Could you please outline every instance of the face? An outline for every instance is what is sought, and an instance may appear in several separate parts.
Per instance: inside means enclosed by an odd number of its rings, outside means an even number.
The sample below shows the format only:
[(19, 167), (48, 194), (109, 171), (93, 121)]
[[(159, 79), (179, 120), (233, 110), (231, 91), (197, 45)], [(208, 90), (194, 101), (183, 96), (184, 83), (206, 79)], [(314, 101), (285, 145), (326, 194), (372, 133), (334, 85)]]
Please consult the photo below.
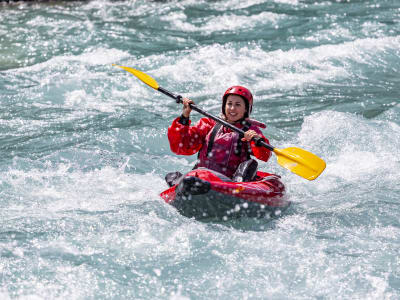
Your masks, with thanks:
[(225, 109), (225, 114), (228, 122), (230, 123), (234, 123), (239, 120), (243, 118), (246, 112), (246, 107), (244, 99), (240, 96), (236, 95), (229, 95), (226, 102)]

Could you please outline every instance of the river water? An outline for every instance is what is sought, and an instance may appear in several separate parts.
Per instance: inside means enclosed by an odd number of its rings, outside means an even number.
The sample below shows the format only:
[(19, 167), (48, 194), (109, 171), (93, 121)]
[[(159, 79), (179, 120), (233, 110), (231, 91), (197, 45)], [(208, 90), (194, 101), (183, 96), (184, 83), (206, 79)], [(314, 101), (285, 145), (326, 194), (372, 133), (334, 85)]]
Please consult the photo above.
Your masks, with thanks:
[[(0, 4), (0, 298), (9, 299), (400, 299), (400, 294), (400, 58), (400, 2), (396, 0), (373, 1), (258, 0), (108, 1), (86, 1)], [(315, 153), (327, 162), (327, 169), (317, 180), (309, 182), (280, 167), (274, 157), (267, 163), (260, 163), (261, 169), (281, 175), (293, 206), (275, 220), (255, 220), (247, 219), (225, 222), (201, 222), (183, 217), (158, 196), (167, 187), (163, 176), (168, 172), (190, 170), (196, 158), (171, 154), (165, 130), (182, 109), (174, 101), (148, 87), (128, 73), (113, 67), (113, 63), (137, 68), (151, 75), (166, 89), (192, 98), (198, 106), (214, 114), (219, 114), (222, 94), (228, 86), (238, 84), (248, 86), (254, 92), (255, 102), (252, 117), (268, 124), (264, 133), (277, 148), (297, 146)], [(194, 112), (191, 118), (195, 121), (201, 117)]]

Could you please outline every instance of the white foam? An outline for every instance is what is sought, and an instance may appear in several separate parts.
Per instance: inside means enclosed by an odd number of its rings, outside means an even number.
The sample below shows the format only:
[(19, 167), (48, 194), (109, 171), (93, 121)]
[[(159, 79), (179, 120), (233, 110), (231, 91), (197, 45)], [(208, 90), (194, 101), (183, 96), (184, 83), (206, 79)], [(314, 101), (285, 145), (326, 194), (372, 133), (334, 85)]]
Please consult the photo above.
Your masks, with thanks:
[(281, 3), (293, 5), (298, 5), (299, 3), (299, 1), (297, 0), (276, 0), (273, 2), (277, 3)]
[(162, 20), (169, 22), (171, 27), (180, 30), (188, 32), (200, 32), (201, 34), (208, 35), (211, 33), (221, 31), (232, 31), (248, 29), (267, 24), (274, 26), (281, 17), (277, 14), (269, 12), (264, 12), (253, 15), (245, 15), (225, 14), (221, 16), (217, 16), (209, 17), (197, 26), (187, 22), (187, 16), (183, 12), (179, 11), (163, 17)]
[[(86, 74), (78, 74), (83, 78), (98, 76), (97, 74), (84, 70), (83, 66), (107, 65), (107, 64), (111, 65), (114, 62), (130, 56), (129, 53), (116, 49), (110, 49), (99, 47), (97, 48), (89, 49), (84, 53), (77, 55), (65, 55), (53, 57), (46, 61), (34, 65), (20, 68), (13, 72), (22, 73), (32, 72), (42, 77), (43, 77), (43, 71), (45, 74), (51, 72), (54, 77), (54, 72), (58, 75), (61, 70), (63, 71), (62, 75), (70, 77), (80, 69), (74, 69), (71, 65), (72, 62), (78, 62), (82, 63), (80, 71), (86, 71)], [(68, 74), (65, 74), (65, 70), (67, 70)]]
[(400, 179), (397, 170), (400, 166), (400, 152), (396, 149), (400, 148), (400, 126), (389, 121), (369, 120), (353, 114), (330, 111), (325, 111), (306, 117), (298, 137), (298, 145), (317, 154), (327, 162), (327, 168), (317, 181), (326, 191), (333, 190), (343, 185), (343, 181), (357, 183), (360, 189), (372, 188), (376, 184), (389, 183)]
[(255, 43), (239, 47), (232, 44), (203, 46), (194, 51), (184, 52), (177, 58), (175, 53), (168, 55), (147, 57), (144, 61), (158, 61), (157, 67), (149, 72), (161, 81), (164, 77), (169, 81), (187, 86), (191, 82), (195, 82), (204, 86), (207, 91), (215, 91), (219, 94), (225, 90), (227, 86), (240, 83), (244, 85), (250, 85), (255, 94), (259, 90), (268, 90), (276, 88), (287, 90), (306, 87), (311, 84), (324, 84), (329, 83), (333, 80), (342, 80), (360, 76), (354, 72), (354, 64), (375, 64), (373, 57), (385, 55), (386, 51), (396, 51), (400, 42), (400, 37), (387, 37), (374, 39), (362, 39), (337, 45), (323, 45), (308, 49), (299, 49), (266, 51)]
[(98, 96), (81, 89), (68, 91), (64, 95), (65, 100), (63, 106), (65, 108), (71, 108), (75, 109), (69, 114), (66, 114), (65, 117), (71, 119), (71, 120), (82, 117), (82, 115), (89, 116), (87, 115), (94, 114), (87, 111), (83, 112), (78, 109), (93, 110), (110, 113), (116, 112), (121, 106), (125, 106), (130, 104), (122, 98), (114, 98), (108, 101), (104, 101)]
[[(266, 0), (249, 0), (245, 1), (239, 0), (230, 0), (226, 1), (216, 1), (215, 3), (211, 3), (210, 6), (213, 10), (226, 11), (233, 11), (237, 10), (240, 11), (246, 8), (247, 8), (261, 4), (266, 2)], [(284, 3), (291, 4), (295, 5), (298, 4), (298, 0), (273, 0), (273, 2), (278, 3)]]
[[(90, 211), (103, 210), (111, 209), (116, 205), (123, 203), (139, 203), (148, 200), (159, 200), (159, 194), (166, 186), (163, 180), (159, 177), (153, 174), (140, 175), (136, 174), (131, 175), (124, 172), (124, 170), (106, 167), (88, 172), (75, 171), (71, 171), (71, 166), (66, 164), (58, 164), (55, 169), (50, 167), (44, 170), (32, 169), (27, 172), (15, 169), (11, 170), (3, 177), (3, 181), (11, 185), (25, 201), (20, 203), (21, 209), (25, 206), (38, 208), (39, 213), (42, 209), (54, 212), (73, 209), (82, 209)], [(13, 209), (19, 209), (15, 206)]]

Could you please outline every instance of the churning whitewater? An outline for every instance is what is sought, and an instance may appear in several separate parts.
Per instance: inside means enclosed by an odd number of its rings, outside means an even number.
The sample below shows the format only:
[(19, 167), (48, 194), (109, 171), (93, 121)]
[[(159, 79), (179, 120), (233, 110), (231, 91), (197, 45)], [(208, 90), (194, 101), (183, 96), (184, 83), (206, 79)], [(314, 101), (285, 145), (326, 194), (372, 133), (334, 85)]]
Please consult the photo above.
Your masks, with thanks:
[[(0, 299), (398, 299), (400, 295), (400, 150), (400, 4), (397, 0), (335, 1), (276, 0), (180, 1), (92, 1), (14, 2), (0, 5)], [(267, 124), (263, 133), (274, 146), (281, 148), (296, 146), (316, 154), (326, 161), (328, 167), (317, 180), (309, 182), (281, 167), (273, 156), (268, 163), (259, 162), (260, 170), (280, 175), (292, 206), (276, 218), (242, 219), (224, 222), (201, 222), (183, 216), (158, 196), (168, 187), (164, 180), (165, 173), (176, 171), (185, 173), (194, 167), (197, 156), (177, 156), (171, 152), (166, 129), (181, 113), (182, 107), (111, 64), (133, 67), (152, 76), (162, 87), (193, 99), (199, 107), (215, 115), (220, 113), (222, 96), (227, 87), (238, 84), (249, 87), (254, 96), (253, 118)], [(190, 119), (195, 123), (201, 116), (193, 112)]]

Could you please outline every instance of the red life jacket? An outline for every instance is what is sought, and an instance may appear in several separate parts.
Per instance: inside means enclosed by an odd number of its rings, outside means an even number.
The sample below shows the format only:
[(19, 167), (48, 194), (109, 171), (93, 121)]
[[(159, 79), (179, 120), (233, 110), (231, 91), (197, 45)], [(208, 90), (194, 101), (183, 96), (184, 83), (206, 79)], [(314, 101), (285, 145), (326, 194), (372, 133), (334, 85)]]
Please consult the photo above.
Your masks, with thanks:
[[(198, 161), (195, 167), (205, 167), (223, 174), (231, 178), (239, 165), (239, 164), (249, 159), (251, 154), (262, 160), (267, 161), (271, 154), (269, 150), (262, 147), (257, 147), (254, 142), (242, 142), (239, 134), (225, 127), (216, 125), (215, 121), (207, 118), (203, 118), (194, 126), (186, 126), (179, 123), (177, 118), (168, 129), (168, 137), (170, 142), (171, 150), (178, 154), (191, 155), (199, 151)], [(244, 130), (252, 129), (258, 134), (267, 142), (269, 141), (263, 135), (260, 129), (267, 127), (262, 123), (251, 119), (247, 121), (248, 125)], [(239, 128), (244, 126), (238, 125)]]

